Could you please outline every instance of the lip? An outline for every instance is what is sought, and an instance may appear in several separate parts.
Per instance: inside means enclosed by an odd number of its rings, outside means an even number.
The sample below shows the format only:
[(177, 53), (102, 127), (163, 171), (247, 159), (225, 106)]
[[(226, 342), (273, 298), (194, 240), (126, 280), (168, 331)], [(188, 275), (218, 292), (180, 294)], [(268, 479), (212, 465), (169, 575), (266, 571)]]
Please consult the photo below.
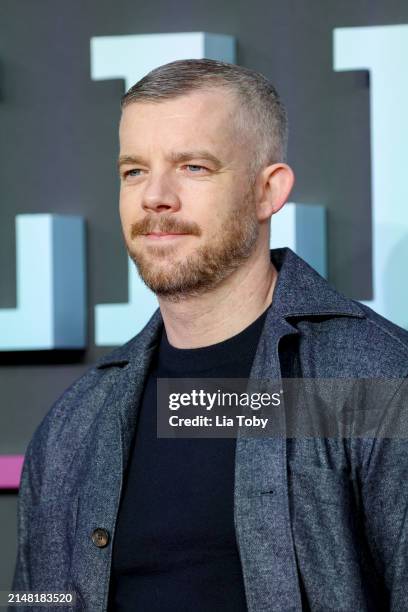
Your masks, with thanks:
[(150, 234), (145, 234), (145, 237), (152, 240), (157, 240), (174, 239), (178, 238), (178, 237), (187, 235), (188, 234), (180, 233), (148, 233)]

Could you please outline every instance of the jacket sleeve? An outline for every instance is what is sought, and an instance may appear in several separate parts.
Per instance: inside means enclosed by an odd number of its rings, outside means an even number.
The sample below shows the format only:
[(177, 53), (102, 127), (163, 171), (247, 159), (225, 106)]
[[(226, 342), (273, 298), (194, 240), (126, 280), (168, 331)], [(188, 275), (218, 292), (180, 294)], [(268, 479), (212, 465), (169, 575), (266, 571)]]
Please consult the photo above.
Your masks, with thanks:
[[(40, 535), (46, 539), (48, 535), (48, 525), (38, 523), (39, 512), (43, 504), (52, 503), (52, 499), (64, 502), (64, 493), (59, 486), (61, 481), (60, 477), (65, 471), (87, 431), (94, 418), (93, 405), (97, 408), (100, 404), (92, 399), (94, 393), (103, 400), (108, 391), (98, 385), (102, 377), (99, 371), (92, 367), (66, 389), (54, 403), (37, 428), (27, 448), (22, 471), (17, 506), (17, 556), (12, 585), (13, 591), (36, 590), (40, 589), (41, 570), (38, 566), (39, 549), (38, 544)], [(44, 531), (40, 534), (36, 531), (40, 528)]]
[(32, 589), (30, 573), (30, 542), (35, 534), (30, 533), (30, 524), (31, 508), (36, 505), (40, 485), (37, 472), (35, 459), (33, 456), (33, 445), (31, 441), (28, 447), (25, 456), (19, 490), (17, 508), (17, 556), (12, 587), (12, 591), (23, 591)]
[(380, 422), (363, 470), (362, 489), (366, 534), (376, 568), (384, 583), (390, 612), (400, 612), (407, 609), (408, 593), (408, 418), (408, 380), (406, 377), (398, 387), (387, 407)]

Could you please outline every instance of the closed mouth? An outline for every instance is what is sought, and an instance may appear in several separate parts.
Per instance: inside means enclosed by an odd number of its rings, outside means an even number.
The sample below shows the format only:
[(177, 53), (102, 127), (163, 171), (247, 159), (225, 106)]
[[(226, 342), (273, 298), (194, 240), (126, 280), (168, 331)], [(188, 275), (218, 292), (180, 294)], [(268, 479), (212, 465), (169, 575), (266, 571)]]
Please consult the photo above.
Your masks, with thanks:
[(172, 235), (185, 235), (184, 233), (168, 232), (151, 232), (144, 235), (148, 235), (161, 236)]

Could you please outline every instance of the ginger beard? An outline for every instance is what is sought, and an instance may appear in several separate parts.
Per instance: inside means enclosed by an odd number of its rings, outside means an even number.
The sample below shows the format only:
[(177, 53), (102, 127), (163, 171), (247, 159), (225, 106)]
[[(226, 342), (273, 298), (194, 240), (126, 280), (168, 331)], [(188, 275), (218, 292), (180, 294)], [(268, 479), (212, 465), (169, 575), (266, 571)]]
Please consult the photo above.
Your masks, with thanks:
[(180, 223), (171, 216), (160, 215), (157, 219), (150, 215), (131, 226), (130, 239), (126, 245), (129, 255), (134, 262), (142, 280), (156, 295), (172, 302), (178, 302), (189, 297), (196, 297), (215, 288), (228, 276), (241, 265), (243, 261), (249, 258), (255, 247), (259, 233), (259, 224), (255, 211), (254, 192), (252, 184), (240, 206), (226, 212), (214, 235), (210, 236), (207, 242), (183, 254), (183, 240), (189, 241), (195, 239), (190, 237), (182, 238), (174, 244), (168, 243), (164, 245), (146, 244), (146, 239), (142, 235), (153, 231), (186, 233), (201, 237), (202, 231), (196, 223)]

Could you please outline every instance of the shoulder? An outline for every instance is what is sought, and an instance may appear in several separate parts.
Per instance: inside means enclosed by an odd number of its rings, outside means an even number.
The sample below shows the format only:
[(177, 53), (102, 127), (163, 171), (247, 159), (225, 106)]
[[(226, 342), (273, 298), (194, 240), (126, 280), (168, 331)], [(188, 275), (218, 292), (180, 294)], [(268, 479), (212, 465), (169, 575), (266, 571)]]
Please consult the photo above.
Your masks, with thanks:
[(157, 341), (163, 324), (160, 309), (157, 309), (140, 332), (127, 342), (104, 355), (80, 377), (69, 386), (56, 400), (36, 430), (29, 444), (26, 455), (27, 459), (26, 463), (31, 465), (32, 473), (36, 472), (38, 480), (57, 478), (59, 473), (64, 473), (72, 461), (79, 456), (90, 439), (95, 434), (97, 421), (108, 412), (111, 416), (113, 412), (108, 410), (111, 394), (114, 390), (121, 389), (126, 368), (131, 368), (132, 381), (143, 371), (143, 360), (146, 353)]
[(120, 378), (122, 369), (131, 361), (137, 373), (138, 363), (143, 354), (155, 340), (159, 332), (162, 321), (160, 311), (156, 310), (143, 329), (126, 343), (110, 351), (98, 360), (81, 376), (70, 385), (56, 400), (36, 430), (30, 444), (33, 453), (45, 448), (53, 452), (57, 445), (63, 444), (72, 447), (79, 446), (105, 402), (112, 388)]
[(278, 316), (283, 316), (300, 334), (299, 338), (301, 351), (308, 376), (344, 377), (365, 377), (386, 376), (400, 378), (408, 375), (408, 332), (379, 315), (367, 306), (342, 294), (300, 257), (289, 248), (271, 250), (271, 259), (279, 271), (278, 279), (273, 298), (274, 310)]
[(31, 487), (41, 496), (43, 485), (49, 481), (52, 489), (52, 480), (62, 476), (63, 465), (67, 466), (80, 448), (100, 408), (103, 404), (110, 388), (107, 371), (99, 370), (96, 366), (92, 366), (80, 377), (76, 380), (57, 398), (35, 430), (26, 450), (23, 473), (28, 472), (32, 483)]
[(365, 318), (365, 324), (367, 331), (372, 339), (373, 340), (384, 342), (384, 347), (386, 353), (389, 350), (393, 352), (398, 352), (403, 357), (408, 357), (408, 331), (393, 323), (389, 320), (383, 317), (364, 304), (359, 303), (360, 309), (364, 312)]
[(301, 341), (304, 355), (311, 360), (316, 371), (322, 376), (377, 377), (403, 378), (408, 376), (408, 332), (375, 312), (367, 306), (350, 299), (349, 303), (354, 307), (354, 316), (342, 316), (334, 315), (307, 318), (297, 322), (296, 326), (301, 333)]
[(386, 376), (402, 378), (408, 376), (408, 331), (402, 328), (380, 315), (364, 304), (357, 303), (363, 313), (364, 317), (355, 322), (347, 336), (348, 344), (353, 352), (360, 355), (363, 367), (371, 376)]

